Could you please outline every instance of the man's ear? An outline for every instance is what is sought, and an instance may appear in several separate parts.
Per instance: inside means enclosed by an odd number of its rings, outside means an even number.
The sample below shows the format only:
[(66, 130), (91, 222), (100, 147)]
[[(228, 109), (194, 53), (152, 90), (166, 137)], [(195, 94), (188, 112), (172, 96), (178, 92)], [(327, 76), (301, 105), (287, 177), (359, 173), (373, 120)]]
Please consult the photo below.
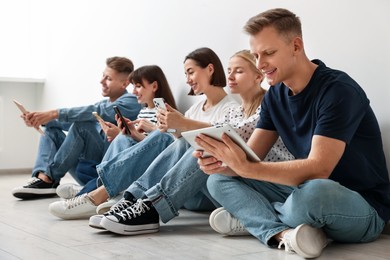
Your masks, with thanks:
[(295, 52), (301, 52), (303, 49), (303, 41), (301, 37), (295, 37), (293, 41), (294, 51)]

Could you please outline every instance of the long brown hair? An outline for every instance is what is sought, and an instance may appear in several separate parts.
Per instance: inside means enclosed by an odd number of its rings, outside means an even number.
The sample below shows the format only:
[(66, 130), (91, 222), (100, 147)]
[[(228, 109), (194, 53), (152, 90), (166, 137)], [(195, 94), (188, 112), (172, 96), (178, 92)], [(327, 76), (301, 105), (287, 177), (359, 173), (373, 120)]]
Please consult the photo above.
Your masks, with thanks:
[(168, 82), (162, 70), (159, 66), (155, 65), (146, 65), (148, 66), (143, 66), (133, 71), (129, 76), (129, 81), (133, 84), (142, 84), (143, 79), (150, 83), (157, 82), (158, 88), (155, 94), (156, 99), (158, 97), (164, 98), (165, 102), (175, 109), (177, 107), (172, 93)]

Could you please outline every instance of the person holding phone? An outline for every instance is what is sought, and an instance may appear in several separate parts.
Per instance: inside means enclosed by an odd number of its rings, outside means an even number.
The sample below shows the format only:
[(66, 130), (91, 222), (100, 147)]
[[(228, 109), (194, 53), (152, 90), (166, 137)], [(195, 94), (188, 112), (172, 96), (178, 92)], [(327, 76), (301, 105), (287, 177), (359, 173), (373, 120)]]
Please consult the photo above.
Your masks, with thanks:
[[(390, 185), (379, 125), (365, 92), (353, 79), (344, 72), (329, 68), (321, 60), (310, 60), (305, 53), (300, 19), (289, 10), (278, 8), (265, 11), (249, 19), (244, 28), (249, 35), (251, 49), (257, 59), (257, 67), (264, 72), (271, 87), (264, 98), (260, 119), (248, 143), (260, 158), (264, 158), (275, 140), (280, 136), (297, 159), (285, 162), (251, 162), (246, 159), (244, 152), (227, 137), (220, 142), (202, 135), (197, 142), (214, 157), (198, 158), (202, 170), (210, 175), (207, 184), (210, 194), (224, 207), (210, 219), (211, 226), (225, 235), (235, 230), (244, 228), (264, 244), (271, 247), (283, 248), (290, 253), (295, 253), (304, 258), (314, 258), (320, 256), (329, 239), (341, 243), (361, 243), (373, 241), (379, 237), (390, 217)], [(221, 161), (228, 166), (221, 166)]]
[[(115, 197), (141, 176), (148, 168), (157, 161), (162, 163), (158, 165), (162, 170), (170, 166), (180, 160), (184, 152), (189, 148), (189, 145), (184, 139), (180, 138), (180, 132), (188, 129), (195, 129), (210, 125), (210, 122), (220, 122), (229, 109), (239, 104), (230, 96), (225, 91), (226, 80), (222, 65), (218, 57), (214, 51), (208, 48), (199, 48), (188, 55), (185, 59), (184, 64), (185, 72), (187, 76), (187, 83), (191, 88), (189, 95), (199, 95), (203, 93), (205, 97), (193, 105), (186, 111), (184, 115), (177, 110), (164, 98), (166, 102), (167, 111), (160, 109), (157, 115), (159, 131), (153, 131), (144, 141), (137, 144), (126, 151), (120, 152), (110, 160), (97, 166), (97, 170), (101, 181), (103, 185), (91, 192), (82, 195), (61, 204), (61, 201), (50, 207), (51, 212), (56, 216), (66, 219), (79, 218), (95, 215), (96, 211), (103, 212), (109, 209), (112, 204), (106, 199)], [(178, 130), (174, 133), (168, 135), (171, 136), (175, 135), (178, 138), (162, 152), (158, 151), (161, 144), (161, 138), (167, 135), (167, 131), (169, 128)], [(79, 205), (78, 201), (86, 196), (90, 197), (95, 203), (87, 203)], [(176, 122), (172, 125), (164, 119), (168, 118), (175, 118)], [(67, 208), (68, 203), (72, 203), (72, 207)], [(163, 158), (158, 161), (157, 158)], [(211, 203), (207, 202), (207, 206)]]
[(45, 135), (40, 137), (37, 158), (32, 173), (32, 178), (24, 185), (13, 189), (12, 194), (16, 197), (22, 199), (30, 199), (56, 195), (56, 190), (62, 177), (68, 172), (79, 184), (84, 185), (90, 180), (96, 178), (97, 174), (94, 168), (96, 164), (100, 162), (108, 145), (106, 138), (91, 112), (96, 112), (111, 124), (115, 123), (115, 113), (112, 107), (115, 105), (120, 107), (125, 116), (135, 119), (141, 108), (134, 95), (128, 93), (126, 89), (129, 83), (127, 78), (134, 68), (132, 61), (124, 57), (111, 57), (106, 59), (106, 67), (100, 82), (102, 95), (108, 98), (94, 104), (80, 107), (64, 108), (41, 112), (29, 112), (21, 115), (27, 125), (38, 129), (41, 125), (45, 125)]
[[(174, 137), (169, 134), (158, 131), (156, 118), (157, 110), (153, 101), (154, 98), (162, 98), (171, 104), (172, 107), (176, 107), (175, 101), (165, 75), (159, 66), (155, 65), (146, 65), (135, 70), (129, 75), (128, 79), (133, 85), (133, 93), (137, 98), (138, 103), (143, 106), (138, 115), (136, 120), (130, 120), (122, 115), (119, 107), (114, 106), (113, 109), (116, 113), (117, 125), (107, 122), (100, 122), (107, 135), (107, 140), (112, 141), (109, 147), (100, 163), (97, 167), (97, 172), (111, 172), (115, 174), (119, 171), (127, 171), (126, 167), (120, 167), (127, 160), (134, 160), (133, 151), (133, 146), (142, 147), (144, 153), (148, 153), (149, 158), (154, 158), (174, 140)], [(49, 208), (50, 212), (57, 216), (63, 216), (69, 213), (70, 218), (73, 213), (65, 209), (70, 204), (81, 204), (92, 207), (95, 214), (96, 210), (92, 202), (100, 201), (100, 198), (91, 198), (85, 194), (98, 188), (98, 182), (97, 177), (90, 181), (83, 187), (71, 183), (60, 185), (57, 189), (58, 194), (63, 198), (69, 200), (62, 200), (51, 204)], [(90, 211), (86, 213), (82, 213), (79, 207), (71, 207), (78, 211), (76, 215), (87, 214), (90, 216)], [(135, 163), (147, 163), (147, 158), (143, 158)], [(159, 141), (154, 141), (156, 137)], [(105, 197), (104, 201), (109, 197)]]
[[(207, 192), (206, 183), (208, 176), (201, 171), (196, 158), (192, 156), (194, 149), (182, 138), (183, 152), (179, 160), (170, 160), (170, 164), (162, 163), (178, 147), (170, 146), (158, 157), (142, 176), (125, 191), (124, 199), (103, 216), (96, 215), (90, 218), (90, 226), (104, 228), (115, 233), (126, 235), (134, 235), (146, 232), (157, 232), (159, 228), (159, 219), (165, 223), (179, 215), (179, 209), (183, 207), (192, 210), (212, 210), (217, 206)], [(255, 126), (260, 114), (260, 105), (266, 91), (260, 86), (264, 76), (256, 67), (254, 57), (247, 49), (234, 54), (229, 61), (227, 81), (231, 92), (240, 95), (243, 103), (239, 106), (232, 106), (220, 121), (212, 123), (215, 125), (230, 124), (246, 142), (249, 138)], [(278, 140), (273, 149), (265, 160), (290, 160), (294, 158), (285, 147), (282, 141)], [(137, 216), (137, 220), (123, 218), (122, 216), (133, 216), (137, 209), (141, 209), (142, 213)], [(204, 124), (205, 128), (211, 124)]]

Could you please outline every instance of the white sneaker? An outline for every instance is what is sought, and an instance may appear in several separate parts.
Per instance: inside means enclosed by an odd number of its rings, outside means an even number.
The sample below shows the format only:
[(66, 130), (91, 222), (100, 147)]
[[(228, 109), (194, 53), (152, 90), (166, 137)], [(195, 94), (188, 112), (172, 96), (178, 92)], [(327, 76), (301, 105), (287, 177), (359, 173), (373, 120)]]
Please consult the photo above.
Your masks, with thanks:
[(123, 197), (123, 193), (121, 193), (116, 196), (107, 200), (107, 201), (97, 206), (96, 213), (99, 215), (101, 215), (107, 212), (111, 209), (111, 207), (118, 203)]
[(322, 229), (314, 228), (306, 224), (302, 224), (297, 227), (286, 232), (283, 237), (279, 244), (278, 248), (281, 248), (282, 245), (284, 245), (286, 251), (290, 253), (294, 252), (301, 256), (305, 258), (313, 258), (317, 257), (321, 255), (322, 251), (326, 246), (328, 241), (326, 236)]
[(64, 199), (68, 199), (73, 198), (80, 192), (83, 187), (79, 185), (72, 183), (65, 183), (67, 184), (63, 184), (59, 185), (56, 189), (56, 192), (58, 196)]
[(100, 225), (101, 221), (103, 218), (103, 217), (111, 215), (115, 213), (118, 213), (130, 206), (134, 204), (135, 203), (124, 199), (121, 199), (121, 200), (112, 206), (111, 207), (108, 211), (103, 214), (94, 215), (90, 217), (89, 222), (89, 226), (94, 228), (101, 229), (106, 229)]
[(49, 212), (54, 215), (60, 218), (65, 219), (76, 219), (87, 218), (95, 214), (97, 206), (94, 205), (86, 193), (71, 199), (63, 200), (51, 203), (49, 206)]
[(209, 221), (210, 225), (215, 231), (224, 235), (233, 236), (239, 236), (250, 235), (250, 234), (240, 222), (227, 211), (222, 207), (220, 207), (213, 211), (209, 217)]

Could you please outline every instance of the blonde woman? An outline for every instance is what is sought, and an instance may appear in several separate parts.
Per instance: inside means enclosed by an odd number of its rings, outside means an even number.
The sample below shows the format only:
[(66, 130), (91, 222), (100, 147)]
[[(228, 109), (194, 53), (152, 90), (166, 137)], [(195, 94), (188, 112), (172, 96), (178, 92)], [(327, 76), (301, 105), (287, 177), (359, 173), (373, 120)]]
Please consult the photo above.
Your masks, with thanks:
[[(89, 224), (94, 227), (100, 227), (118, 234), (129, 235), (158, 232), (160, 219), (165, 223), (179, 214), (178, 210), (183, 207), (192, 210), (210, 210), (215, 209), (215, 205), (210, 201), (206, 187), (206, 183), (208, 176), (201, 171), (197, 163), (197, 159), (192, 156), (194, 150), (187, 145), (187, 149), (182, 157), (167, 172), (161, 171), (161, 162), (165, 155), (159, 156), (142, 176), (128, 188), (124, 196), (125, 200), (121, 201), (103, 216), (92, 216)], [(230, 58), (228, 69), (228, 85), (232, 93), (239, 94), (242, 100), (241, 106), (231, 108), (221, 123), (230, 123), (246, 141), (256, 126), (259, 116), (261, 101), (266, 91), (260, 85), (263, 79), (263, 74), (255, 67), (255, 59), (248, 51), (244, 50), (237, 53)], [(122, 209), (123, 205), (129, 206), (120, 212), (116, 212), (117, 207)], [(163, 153), (170, 154), (169, 146)], [(180, 142), (187, 142), (182, 138)], [(285, 149), (286, 155), (290, 154)]]

